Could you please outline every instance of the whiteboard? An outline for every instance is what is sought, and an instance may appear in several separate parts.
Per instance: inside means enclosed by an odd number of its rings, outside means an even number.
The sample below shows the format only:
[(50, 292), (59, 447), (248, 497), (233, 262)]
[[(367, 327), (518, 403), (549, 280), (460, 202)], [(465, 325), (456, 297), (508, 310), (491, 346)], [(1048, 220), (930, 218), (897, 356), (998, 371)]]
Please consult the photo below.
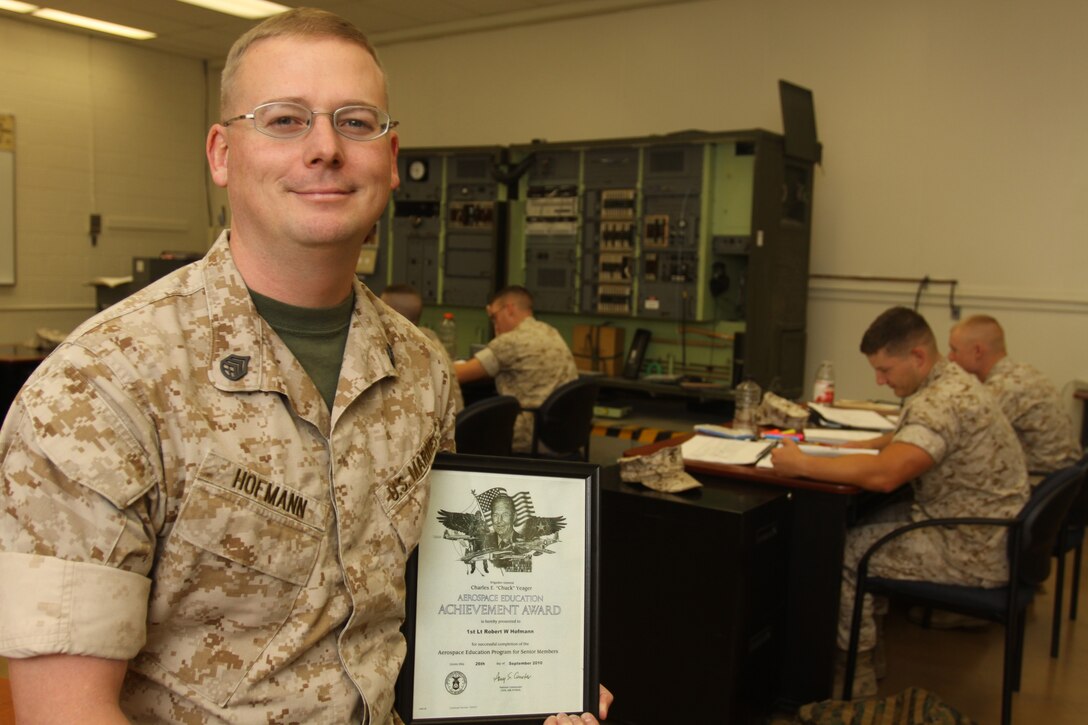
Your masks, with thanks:
[(0, 285), (11, 285), (15, 283), (15, 267), (14, 262), (15, 240), (15, 228), (14, 205), (15, 196), (14, 161), (14, 152), (0, 149)]

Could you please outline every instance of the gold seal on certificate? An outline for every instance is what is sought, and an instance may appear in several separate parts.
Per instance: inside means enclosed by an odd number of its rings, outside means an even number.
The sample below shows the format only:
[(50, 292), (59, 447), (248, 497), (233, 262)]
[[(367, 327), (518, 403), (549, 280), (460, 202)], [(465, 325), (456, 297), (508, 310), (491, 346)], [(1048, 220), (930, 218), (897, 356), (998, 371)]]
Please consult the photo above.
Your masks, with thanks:
[(397, 688), (397, 712), (406, 723), (467, 722), (489, 717), (540, 722), (551, 712), (595, 710), (598, 693), (596, 638), (598, 468), (590, 464), (448, 455), (439, 456), (430, 475), (431, 494), (418, 551), (409, 567), (406, 630), (409, 649)]

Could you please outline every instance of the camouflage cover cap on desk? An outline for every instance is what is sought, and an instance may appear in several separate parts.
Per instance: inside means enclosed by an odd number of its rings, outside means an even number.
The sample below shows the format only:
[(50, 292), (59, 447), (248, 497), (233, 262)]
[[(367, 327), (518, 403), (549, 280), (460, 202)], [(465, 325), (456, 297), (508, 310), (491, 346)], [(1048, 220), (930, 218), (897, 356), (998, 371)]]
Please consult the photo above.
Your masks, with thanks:
[(769, 425), (784, 428), (802, 429), (807, 423), (809, 416), (809, 411), (804, 407), (768, 391), (764, 396), (763, 400), (756, 412), (756, 422), (760, 425)]
[(628, 482), (637, 482), (658, 491), (670, 493), (680, 492), (703, 486), (685, 471), (680, 446), (668, 446), (646, 455), (618, 459), (621, 480)]

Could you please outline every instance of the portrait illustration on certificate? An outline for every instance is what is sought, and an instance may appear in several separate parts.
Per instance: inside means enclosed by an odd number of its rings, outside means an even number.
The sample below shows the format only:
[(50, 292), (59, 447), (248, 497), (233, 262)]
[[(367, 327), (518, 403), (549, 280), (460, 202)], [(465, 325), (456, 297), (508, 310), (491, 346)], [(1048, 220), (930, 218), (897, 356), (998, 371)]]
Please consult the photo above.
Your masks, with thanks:
[(474, 513), (441, 511), (436, 518), (446, 529), (444, 538), (456, 542), (461, 552), (461, 561), (467, 564), (467, 574), (475, 573), (478, 567), (485, 575), (494, 567), (507, 572), (532, 572), (533, 557), (556, 553), (548, 547), (559, 542), (559, 533), (565, 526), (564, 516), (536, 516), (531, 494), (527, 491), (520, 491), (511, 495), (501, 486), (479, 493), (472, 491)]

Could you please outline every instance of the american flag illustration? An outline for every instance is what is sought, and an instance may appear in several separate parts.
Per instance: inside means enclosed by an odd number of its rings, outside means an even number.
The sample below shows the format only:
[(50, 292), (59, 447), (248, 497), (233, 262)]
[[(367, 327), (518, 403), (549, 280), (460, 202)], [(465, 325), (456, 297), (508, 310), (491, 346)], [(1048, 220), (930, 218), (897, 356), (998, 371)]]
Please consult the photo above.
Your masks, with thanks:
[(508, 494), (505, 488), (496, 487), (477, 495), (473, 492), (482, 511), (486, 514), (490, 514), (492, 504), (495, 498), (502, 495), (510, 496), (514, 502), (515, 514), (514, 526), (522, 526), (528, 518), (536, 514), (530, 494), (524, 491)]

